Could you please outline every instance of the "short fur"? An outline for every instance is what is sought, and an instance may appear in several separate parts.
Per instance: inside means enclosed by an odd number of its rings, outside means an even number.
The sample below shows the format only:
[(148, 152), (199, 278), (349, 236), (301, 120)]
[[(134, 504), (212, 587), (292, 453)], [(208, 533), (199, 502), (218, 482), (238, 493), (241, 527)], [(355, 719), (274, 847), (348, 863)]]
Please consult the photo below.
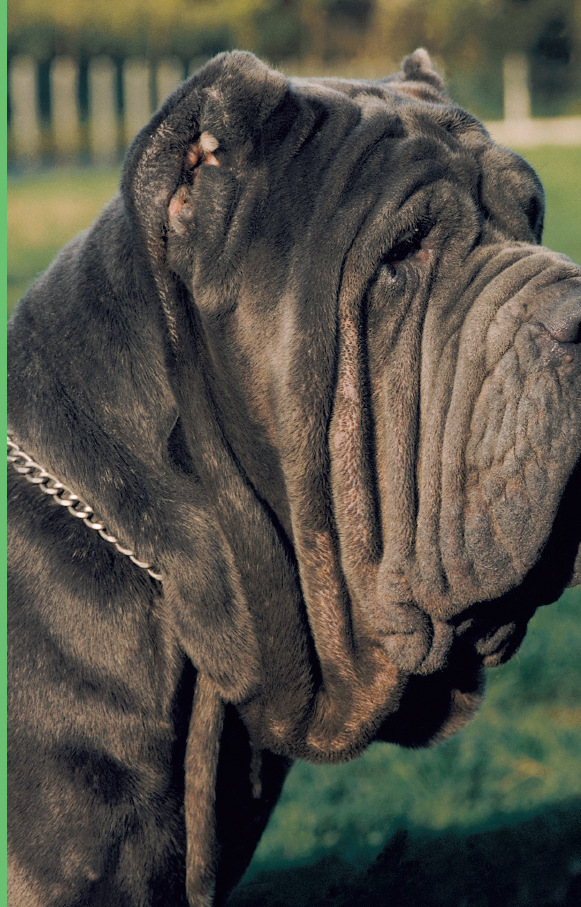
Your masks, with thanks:
[(544, 194), (526, 162), (495, 145), (479, 122), (451, 103), (425, 51), (417, 51), (395, 77), (378, 82), (286, 79), (246, 53), (222, 54), (180, 87), (138, 135), (127, 156), (120, 191), (93, 226), (69, 245), (20, 303), (9, 329), (9, 426), (21, 448), (88, 503), (113, 534), (164, 574), (160, 584), (9, 467), (11, 660), (10, 805), (12, 907), (141, 907), (222, 904), (252, 856), (293, 758), (333, 762), (354, 757), (376, 738), (422, 747), (462, 728), (482, 699), (483, 667), (500, 663), (516, 652), (535, 607), (555, 600), (566, 585), (580, 581), (579, 460), (581, 453), (581, 269), (540, 246)]

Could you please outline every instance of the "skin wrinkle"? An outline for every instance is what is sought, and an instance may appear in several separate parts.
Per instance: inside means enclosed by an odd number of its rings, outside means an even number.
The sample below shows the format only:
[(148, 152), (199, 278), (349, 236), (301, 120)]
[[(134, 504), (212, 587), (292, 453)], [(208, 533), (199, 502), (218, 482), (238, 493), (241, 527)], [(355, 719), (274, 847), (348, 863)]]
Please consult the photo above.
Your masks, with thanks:
[[(458, 463), (457, 463), (451, 467), (448, 472), (459, 477), (462, 474)], [(463, 379), (457, 373), (455, 381), (463, 386), (465, 383), (468, 387), (471, 382), (467, 379)], [(460, 513), (457, 514), (456, 521), (456, 525), (461, 528), (463, 521)], [(509, 419), (509, 412), (506, 412), (503, 422), (506, 426), (506, 420)], [(493, 288), (490, 284), (487, 292), (491, 293)], [(539, 266), (533, 261), (532, 265), (535, 269)], [(461, 548), (458, 549), (464, 548), (464, 543), (459, 541)], [(450, 463), (450, 458), (446, 457), (445, 459), (448, 464)], [(465, 333), (466, 329), (466, 323), (462, 332)], [(514, 271), (515, 265), (511, 266)], [(518, 261), (516, 265), (518, 271)], [(461, 365), (461, 360), (459, 360), (459, 365)], [(475, 401), (475, 405), (477, 405), (477, 401)], [(457, 429), (457, 422), (456, 424), (456, 431)]]
[[(401, 418), (397, 413), (405, 414), (405, 405), (402, 401), (409, 396), (408, 383), (404, 380), (403, 372), (409, 369), (414, 373), (414, 356), (405, 350), (406, 334), (416, 331), (417, 312), (409, 311), (409, 302), (415, 295), (412, 290), (413, 282), (406, 286), (406, 271), (396, 275), (401, 296), (393, 312), (398, 313), (395, 331), (389, 331), (389, 355), (382, 354), (383, 332), (374, 339), (372, 333), (370, 338), (372, 363), (381, 367), (380, 376), (387, 368), (393, 372), (391, 391), (387, 376), (372, 380), (376, 388), (373, 393), (373, 403), (377, 436), (377, 449), (376, 468), (378, 472), (378, 487), (384, 544), (384, 555), (380, 570), (377, 592), (380, 598), (405, 600), (410, 598), (409, 586), (401, 571), (400, 551), (409, 552), (413, 544), (414, 534), (410, 524), (415, 521), (406, 517), (400, 520), (400, 541), (396, 541), (397, 521), (389, 520), (387, 515), (392, 512), (402, 515), (409, 512), (407, 498), (399, 505), (396, 497), (407, 489), (412, 492), (412, 511), (415, 511), (415, 488), (413, 456), (413, 445), (401, 444), (400, 438), (405, 432)], [(403, 464), (403, 481), (388, 477), (397, 463)], [(391, 448), (387, 446), (386, 426), (390, 423), (399, 430), (390, 430)], [(380, 625), (385, 622), (376, 607), (373, 619)], [(407, 416), (405, 422), (409, 431), (408, 443), (413, 439), (413, 423), (409, 425)], [(424, 273), (424, 281), (429, 282), (430, 268)], [(402, 351), (399, 361), (396, 352), (401, 345)], [(401, 362), (394, 373), (392, 363)], [(399, 313), (405, 313), (407, 317), (405, 324)], [(394, 573), (391, 565), (397, 565)], [(418, 305), (420, 312), (422, 307), (421, 301)]]
[[(449, 408), (453, 385), (448, 368), (442, 367), (442, 363), (450, 362), (450, 368), (454, 368), (460, 336), (459, 328), (446, 340), (441, 356), (432, 370), (435, 375), (436, 385), (428, 397), (427, 381), (422, 370), (422, 400), (420, 422), (422, 434), (418, 462), (419, 503), (416, 534), (416, 551), (420, 558), (423, 581), (437, 593), (444, 594), (447, 590), (447, 580), (444, 572), (439, 541), (439, 517), (441, 509), (441, 470), (432, 465), (440, 456), (446, 422), (445, 414)], [(435, 397), (438, 406), (433, 406), (431, 397)], [(423, 354), (423, 363), (428, 357)], [(432, 545), (432, 540), (439, 542)]]
[[(403, 422), (394, 434), (397, 440), (394, 450), (386, 449), (382, 440), (378, 449), (379, 492), (384, 502), (380, 509), (383, 521), (382, 531), (385, 539), (385, 548), (396, 558), (398, 549), (408, 553), (413, 546), (415, 533), (415, 521), (413, 517), (401, 520), (402, 541), (394, 547), (390, 537), (394, 531), (393, 520), (389, 529), (386, 523), (386, 515), (392, 506), (395, 512), (408, 513), (408, 508), (405, 502), (398, 508), (395, 502), (401, 489), (414, 488), (415, 459), (413, 446), (410, 442), (414, 435), (413, 423), (408, 424), (408, 435), (406, 446), (402, 445), (402, 440), (405, 433), (402, 429)], [(382, 395), (384, 402), (380, 404), (380, 397), (375, 393), (380, 416), (376, 422), (380, 439), (385, 436), (383, 424), (386, 416), (396, 406), (405, 407), (402, 401), (409, 396), (409, 385), (403, 373), (411, 367), (412, 374), (416, 373), (415, 363), (418, 357), (417, 352), (410, 355), (404, 351), (401, 357), (402, 376), (400, 381), (394, 385), (391, 394), (387, 387), (386, 379), (382, 380)], [(384, 367), (391, 360), (398, 361), (393, 352), (406, 340), (401, 340), (400, 331), (410, 331), (410, 322), (409, 303), (403, 301), (413, 296), (412, 285), (407, 289), (401, 278), (408, 279), (414, 274), (405, 268), (402, 274), (398, 273), (399, 291), (401, 297), (398, 301), (396, 310), (406, 314), (406, 320), (400, 317), (395, 331), (391, 331), (389, 339), (389, 357), (381, 353), (381, 348), (378, 342), (374, 345), (372, 360)], [(382, 494), (382, 489), (387, 487), (387, 465), (393, 461), (398, 462), (407, 461), (408, 465), (404, 469), (404, 481), (393, 481), (391, 489), (387, 494)], [(434, 275), (435, 258), (428, 253), (421, 257), (422, 291), (426, 295)], [(382, 567), (384, 582), (387, 572), (386, 564)], [(412, 511), (415, 511), (415, 500), (417, 496), (414, 490)], [(398, 419), (394, 418), (394, 425), (398, 424)], [(429, 265), (429, 269), (422, 266)]]
[[(450, 406), (449, 391), (453, 386), (452, 374), (455, 370), (455, 364), (450, 363), (449, 368), (443, 369), (441, 364), (449, 357), (454, 355), (463, 322), (463, 311), (457, 305), (458, 289), (454, 286), (448, 302), (445, 293), (440, 290), (439, 298), (444, 304), (431, 300), (431, 307), (428, 311), (422, 345), (420, 428), (420, 444), (417, 470), (419, 494), (419, 505), (416, 538), (416, 554), (419, 558), (423, 590), (431, 589), (437, 595), (446, 594), (448, 586), (447, 579), (443, 569), (438, 522), (441, 504), (441, 470), (427, 464), (435, 462), (439, 452), (441, 434), (446, 424), (446, 414)], [(482, 280), (483, 267), (479, 256), (474, 256), (477, 265), (472, 265), (468, 255), (463, 263), (468, 276), (464, 285), (464, 295), (469, 303)], [(441, 315), (449, 314), (448, 320), (443, 322), (450, 334), (444, 334), (444, 343), (440, 350), (434, 347), (431, 338), (435, 336), (439, 341), (442, 336), (442, 328), (439, 322), (437, 332), (430, 327), (431, 312), (438, 313), (442, 305)], [(456, 202), (456, 210), (462, 210), (469, 222), (473, 217), (466, 199)], [(444, 287), (446, 282), (445, 261), (438, 261), (436, 276), (444, 268)], [(465, 238), (471, 249), (473, 240), (469, 231)], [(474, 222), (474, 233), (479, 234), (480, 224)], [(437, 402), (438, 412), (434, 406), (433, 397)], [(428, 369), (428, 363), (431, 369), (431, 377)], [(427, 446), (424, 438), (429, 440)]]
[[(527, 510), (532, 504), (526, 478), (527, 465), (530, 473), (532, 466), (525, 457), (526, 447), (518, 458), (514, 459), (516, 452), (514, 445), (514, 438), (521, 436), (529, 437), (528, 423), (537, 429), (539, 410), (542, 415), (548, 411), (555, 412), (555, 406), (545, 399), (543, 407), (539, 407), (530, 386), (534, 378), (527, 374), (527, 385), (513, 387), (510, 396), (511, 401), (518, 400), (518, 409), (513, 405), (505, 409), (502, 429), (498, 436), (500, 442), (504, 433), (508, 439), (503, 448), (497, 447), (495, 461), (506, 468), (508, 459), (514, 460), (515, 466), (519, 461), (525, 465), (519, 485), (515, 486), (513, 478), (512, 490), (513, 500), (517, 488), (526, 489), (525, 498), (528, 503)], [(491, 514), (497, 537), (503, 539), (504, 546), (513, 553), (511, 555), (515, 568), (522, 573), (527, 569), (526, 562), (521, 560), (518, 553), (521, 547), (512, 527), (514, 520), (509, 524), (511, 530), (507, 535), (499, 523), (493, 506)], [(514, 361), (507, 364), (507, 356), (503, 357), (496, 370), (504, 369), (513, 381), (519, 373), (520, 367), (514, 365), (520, 361), (519, 343), (510, 351)], [(529, 336), (527, 327), (519, 332), (524, 341), (526, 350)], [(534, 348), (534, 356), (538, 359), (540, 352), (532, 337)], [(534, 414), (527, 418), (526, 413), (532, 405), (535, 409)], [(544, 383), (541, 387), (541, 394), (546, 395), (547, 389)], [(537, 462), (538, 456), (534, 448), (529, 448)], [(553, 452), (550, 459), (558, 459), (558, 452)], [(542, 498), (539, 503), (541, 510), (545, 502)], [(512, 418), (508, 415), (511, 409), (515, 412)], [(551, 373), (558, 378), (559, 374), (558, 370)], [(540, 382), (536, 381), (532, 386), (536, 388)], [(507, 423), (513, 423), (508, 430)], [(538, 474), (544, 474), (542, 468)], [(502, 498), (506, 499), (506, 490)], [(530, 361), (530, 353), (526, 356)], [(514, 423), (518, 417), (518, 424)]]
[(489, 417), (487, 422), (481, 419), (482, 425), (479, 433), (474, 432), (467, 448), (467, 463), (471, 463), (473, 455), (478, 456), (484, 467), (490, 467), (498, 458), (498, 440), (501, 428), (504, 422), (507, 407), (504, 395), (500, 389), (493, 383), (491, 390), (486, 396), (490, 397), (490, 393), (494, 394), (493, 404), (488, 404)]
[[(420, 329), (417, 323), (425, 304), (420, 295), (416, 300), (416, 311), (410, 310), (401, 334), (393, 348), (389, 368), (385, 370), (382, 386), (381, 430), (384, 437), (389, 439), (383, 450), (385, 469), (384, 485), (380, 488), (382, 503), (381, 511), (383, 520), (382, 530), (385, 548), (398, 560), (410, 556), (415, 540), (416, 514), (415, 462), (414, 427), (416, 422), (415, 415), (418, 404), (418, 389), (415, 380), (410, 383), (404, 376), (410, 366), (414, 375), (418, 373), (416, 365), (419, 358), (419, 347)], [(406, 443), (403, 442), (401, 428), (405, 424), (408, 432)], [(392, 519), (395, 513), (406, 516), (400, 521)], [(411, 351), (409, 347), (409, 333), (413, 338)], [(404, 355), (397, 355), (401, 345)]]
[[(363, 337), (361, 326), (356, 323), (357, 315), (345, 306), (340, 316), (342, 340), (339, 357), (338, 387), (330, 431), (331, 443), (331, 480), (336, 502), (336, 518), (339, 524), (339, 537), (342, 549), (342, 559), (359, 576), (365, 569), (373, 572), (372, 564), (378, 560), (379, 548), (374, 528), (376, 514), (373, 496), (374, 483), (371, 477), (370, 460), (371, 452), (366, 441), (366, 428), (364, 422), (367, 415), (366, 396), (364, 388)], [(343, 281), (342, 292), (349, 295), (349, 289)], [(364, 594), (364, 588), (351, 590), (359, 595)]]

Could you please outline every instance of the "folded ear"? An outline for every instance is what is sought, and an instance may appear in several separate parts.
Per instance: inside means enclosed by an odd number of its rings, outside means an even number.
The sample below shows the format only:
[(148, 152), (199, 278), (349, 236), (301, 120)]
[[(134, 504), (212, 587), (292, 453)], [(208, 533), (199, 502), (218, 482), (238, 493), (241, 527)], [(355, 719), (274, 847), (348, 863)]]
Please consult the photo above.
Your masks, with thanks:
[[(244, 254), (253, 234), (252, 213), (266, 196), (265, 168), (272, 167), (299, 109), (285, 78), (244, 52), (219, 56), (175, 91), (140, 134), (129, 151), (122, 184), (125, 208), (136, 249), (143, 290), (161, 301), (168, 329), (167, 360), (169, 381), (180, 417), (172, 437), (173, 461), (186, 473), (195, 467), (200, 501), (197, 513), (183, 522), (184, 543), (174, 551), (166, 570), (165, 595), (180, 642), (196, 668), (212, 682), (223, 700), (236, 703), (253, 696), (256, 737), (261, 733), (266, 708), (278, 709), (277, 694), (287, 701), (294, 725), (308, 712), (312, 685), (308, 643), (296, 567), (268, 511), (242, 473), (218, 420), (209, 378), (213, 364), (200, 328), (199, 307), (228, 296), (223, 284), (237, 278), (236, 260)], [(196, 294), (190, 272), (196, 261)], [(207, 280), (201, 270), (213, 271)]]
[(191, 143), (198, 143), (203, 133), (215, 136), (219, 144), (230, 153), (242, 145), (255, 142), (264, 124), (284, 96), (287, 86), (285, 77), (270, 69), (250, 53), (236, 52), (220, 54), (175, 90), (136, 137), (126, 157), (122, 182), (122, 192), (134, 226), (152, 223), (150, 203), (154, 204), (158, 217), (166, 218), (169, 199), (179, 185), (181, 177), (192, 163), (188, 158)]
[[(238, 190), (239, 180), (255, 162), (276, 123), (275, 113), (289, 92), (285, 77), (271, 70), (249, 53), (234, 52), (218, 56), (176, 90), (134, 140), (126, 159), (122, 181), (122, 192), (129, 221), (162, 302), (171, 337), (176, 338), (179, 332), (175, 307), (175, 273), (187, 282), (191, 276), (192, 249), (204, 234), (206, 245), (221, 247), (225, 261), (228, 253), (223, 248)], [(236, 217), (237, 233), (244, 233), (243, 218)], [(200, 232), (200, 224), (208, 228)]]

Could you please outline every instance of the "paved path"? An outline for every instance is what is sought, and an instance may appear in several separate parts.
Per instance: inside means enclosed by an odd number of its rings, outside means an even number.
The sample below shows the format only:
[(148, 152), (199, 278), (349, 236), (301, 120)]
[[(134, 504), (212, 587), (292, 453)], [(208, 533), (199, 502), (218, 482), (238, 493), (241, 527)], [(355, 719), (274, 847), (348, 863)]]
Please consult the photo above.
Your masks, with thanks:
[(537, 145), (581, 145), (581, 117), (563, 117), (559, 118), (534, 118), (523, 120), (510, 120), (491, 122), (486, 123), (486, 127), (495, 141), (502, 145), (513, 147), (529, 147)]

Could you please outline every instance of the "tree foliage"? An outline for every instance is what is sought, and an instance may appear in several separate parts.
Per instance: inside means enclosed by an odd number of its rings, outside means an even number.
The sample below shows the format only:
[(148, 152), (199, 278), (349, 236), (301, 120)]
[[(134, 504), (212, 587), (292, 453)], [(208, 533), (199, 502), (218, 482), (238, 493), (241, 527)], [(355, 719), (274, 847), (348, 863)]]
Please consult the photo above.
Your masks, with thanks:
[(269, 0), (194, 0), (164, 0), (163, 4), (154, 0), (59, 0), (59, 4), (47, 4), (42, 0), (13, 0), (8, 7), (8, 30), (37, 24), (57, 27), (72, 33), (91, 30), (96, 27), (116, 33), (129, 34), (137, 24), (146, 24), (149, 28), (167, 31), (180, 28), (203, 29), (229, 25), (243, 35), (246, 23), (256, 12), (269, 6)]
[(444, 58), (459, 58), (478, 66), (485, 60), (493, 62), (508, 52), (547, 54), (554, 61), (581, 52), (581, 0), (163, 0), (62, 0), (57, 4), (48, 4), (43, 0), (11, 0), (8, 9), (9, 42), (14, 46), (35, 35), (37, 44), (44, 34), (45, 49), (73, 51), (96, 45), (111, 46), (125, 52), (147, 51), (156, 54), (181, 47), (181, 39), (186, 35), (194, 47), (200, 35), (223, 35), (222, 42), (260, 51), (276, 62), (286, 58), (317, 57), (330, 59), (368, 52), (382, 52), (394, 57), (421, 43)]
[(459, 58), (477, 65), (487, 62), (492, 66), (507, 53), (524, 53), (532, 56), (545, 55), (556, 63), (565, 64), (581, 54), (581, 0), (375, 0), (375, 26), (388, 34), (391, 42), (408, 48), (418, 43), (424, 44), (433, 52), (447, 58)]
[(107, 52), (159, 54), (181, 49), (181, 36), (188, 36), (195, 50), (197, 35), (228, 35), (224, 42), (246, 46), (252, 42), (254, 32), (253, 21), (257, 14), (269, 7), (269, 0), (164, 0), (163, 4), (154, 0), (59, 0), (59, 4), (48, 4), (43, 0), (12, 0), (8, 9), (9, 47), (20, 44), (23, 39), (32, 42), (33, 49), (49, 55), (53, 52)]

